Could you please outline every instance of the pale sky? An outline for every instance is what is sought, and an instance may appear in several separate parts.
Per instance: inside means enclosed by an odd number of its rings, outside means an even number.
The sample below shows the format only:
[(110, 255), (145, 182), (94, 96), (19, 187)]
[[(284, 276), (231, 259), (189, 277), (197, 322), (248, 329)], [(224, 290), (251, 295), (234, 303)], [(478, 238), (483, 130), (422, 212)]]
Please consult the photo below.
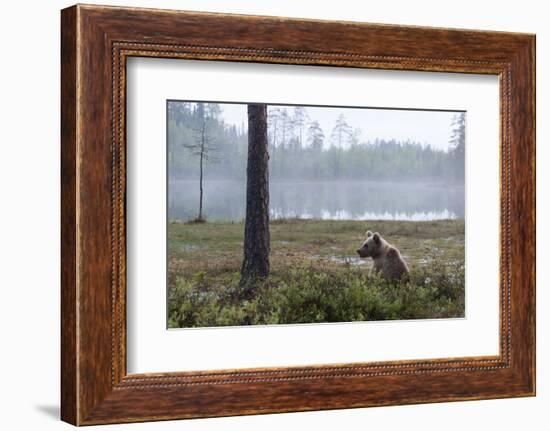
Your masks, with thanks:
[[(456, 112), (436, 111), (398, 110), (366, 108), (314, 107), (305, 107), (311, 120), (317, 120), (324, 132), (326, 149), (330, 146), (330, 136), (337, 118), (342, 112), (350, 126), (361, 129), (360, 141), (373, 140), (377, 137), (383, 139), (410, 140), (424, 144), (428, 144), (438, 149), (449, 150), (449, 140), (451, 132), (451, 121)], [(227, 124), (234, 124), (238, 126), (247, 125), (247, 104), (234, 104), (220, 103), (222, 110), (222, 117)], [(282, 105), (278, 108), (287, 108), (289, 115), (293, 114), (293, 107)]]

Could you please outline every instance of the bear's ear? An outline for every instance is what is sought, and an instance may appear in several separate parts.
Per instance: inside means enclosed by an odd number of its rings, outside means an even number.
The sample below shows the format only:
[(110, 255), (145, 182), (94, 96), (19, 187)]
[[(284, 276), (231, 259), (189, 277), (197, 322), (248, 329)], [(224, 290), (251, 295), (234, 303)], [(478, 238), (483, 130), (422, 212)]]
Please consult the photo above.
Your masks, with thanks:
[(369, 229), (366, 233), (366, 236), (367, 238), (372, 236), (373, 234)]
[(381, 238), (378, 232), (377, 232), (373, 234), (373, 238), (376, 244), (379, 245), (381, 241)]

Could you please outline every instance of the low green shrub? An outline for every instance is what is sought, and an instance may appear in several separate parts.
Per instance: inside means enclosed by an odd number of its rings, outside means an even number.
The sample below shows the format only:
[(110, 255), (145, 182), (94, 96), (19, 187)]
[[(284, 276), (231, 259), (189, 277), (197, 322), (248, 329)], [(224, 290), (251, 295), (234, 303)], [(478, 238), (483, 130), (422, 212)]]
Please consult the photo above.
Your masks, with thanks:
[(287, 272), (271, 274), (270, 279), (256, 283), (252, 299), (241, 299), (239, 285), (239, 274), (235, 272), (211, 275), (203, 271), (197, 272), (190, 277), (175, 275), (169, 278), (168, 298), (169, 314), (169, 328), (193, 327), (338, 322), (409, 319), (455, 318), (464, 316), (464, 260), (446, 265), (435, 257), (424, 266), (412, 269), (408, 283), (391, 283), (378, 276), (368, 276), (366, 269), (347, 266), (339, 270), (319, 271), (319, 267), (311, 265), (301, 265)]

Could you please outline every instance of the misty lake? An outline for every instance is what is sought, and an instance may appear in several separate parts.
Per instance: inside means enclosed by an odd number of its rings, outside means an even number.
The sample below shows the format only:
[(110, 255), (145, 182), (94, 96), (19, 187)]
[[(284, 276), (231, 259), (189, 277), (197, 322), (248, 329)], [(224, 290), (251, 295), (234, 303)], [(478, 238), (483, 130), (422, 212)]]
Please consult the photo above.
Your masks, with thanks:
[[(465, 204), (465, 187), (445, 184), (369, 182), (365, 181), (271, 181), (270, 186), (270, 219), (287, 218), (297, 218), (335, 220), (404, 220), (419, 221), (464, 218)], [(207, 219), (214, 221), (242, 221), (245, 216), (246, 181), (213, 180), (204, 182), (204, 195), (203, 212)], [(187, 221), (197, 217), (199, 198), (199, 182), (192, 180), (170, 180), (168, 184), (168, 220)]]

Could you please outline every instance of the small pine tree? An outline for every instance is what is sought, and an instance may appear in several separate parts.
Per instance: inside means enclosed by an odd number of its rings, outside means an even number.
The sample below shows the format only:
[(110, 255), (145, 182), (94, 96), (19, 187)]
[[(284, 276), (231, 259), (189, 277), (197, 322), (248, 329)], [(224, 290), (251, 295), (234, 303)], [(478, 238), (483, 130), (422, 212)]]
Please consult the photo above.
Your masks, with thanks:
[(308, 140), (311, 149), (317, 152), (321, 151), (323, 147), (325, 137), (323, 132), (318, 121), (313, 121), (309, 124), (308, 133)]
[(204, 164), (210, 162), (217, 162), (218, 160), (214, 153), (219, 149), (212, 144), (209, 132), (210, 123), (214, 120), (220, 111), (219, 106), (214, 104), (197, 103), (195, 113), (197, 121), (196, 127), (193, 129), (195, 136), (194, 142), (185, 142), (182, 146), (190, 151), (192, 155), (199, 158), (199, 210), (198, 215), (195, 221), (200, 222), (204, 222), (203, 211), (203, 199), (204, 191), (203, 187), (204, 171)]
[(453, 164), (452, 169), (454, 173), (455, 180), (463, 181), (465, 176), (465, 122), (466, 120), (464, 111), (453, 116), (451, 124), (452, 129), (449, 143), (451, 144), (450, 152), (452, 157), (451, 158)]

